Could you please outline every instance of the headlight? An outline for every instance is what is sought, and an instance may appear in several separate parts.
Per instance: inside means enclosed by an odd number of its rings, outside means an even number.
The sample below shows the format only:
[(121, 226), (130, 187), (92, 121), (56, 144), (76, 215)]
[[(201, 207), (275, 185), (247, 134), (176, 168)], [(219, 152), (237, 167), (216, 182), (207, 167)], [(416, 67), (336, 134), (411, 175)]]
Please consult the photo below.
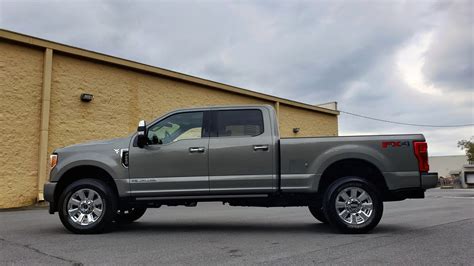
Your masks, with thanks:
[(56, 154), (51, 154), (50, 157), (50, 168), (52, 169), (57, 165), (58, 159), (58, 155)]

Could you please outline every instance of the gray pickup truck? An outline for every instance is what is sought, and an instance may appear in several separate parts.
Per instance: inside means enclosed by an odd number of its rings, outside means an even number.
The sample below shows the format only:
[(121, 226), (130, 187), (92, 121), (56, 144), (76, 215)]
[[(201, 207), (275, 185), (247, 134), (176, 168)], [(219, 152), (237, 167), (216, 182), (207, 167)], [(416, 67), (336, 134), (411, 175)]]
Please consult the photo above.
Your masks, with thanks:
[(188, 109), (173, 111), (148, 124), (140, 120), (137, 132), (124, 138), (75, 145), (55, 150), (51, 157), (51, 167), (50, 180), (44, 186), (45, 199), (50, 203), (49, 211), (52, 215), (57, 211), (64, 226), (74, 233), (99, 233), (109, 228), (114, 223), (128, 223), (139, 219), (148, 208), (157, 208), (163, 205), (174, 206), (180, 205), (196, 206), (197, 202), (218, 201), (234, 206), (285, 207), (294, 206), (307, 206), (314, 217), (344, 233), (364, 233), (374, 228), (381, 219), (384, 201), (395, 201), (410, 198), (423, 198), (425, 190), (436, 186), (438, 178), (436, 173), (429, 173), (427, 145), (422, 134), (404, 135), (292, 138), (280, 138), (275, 110), (270, 106), (227, 106)]

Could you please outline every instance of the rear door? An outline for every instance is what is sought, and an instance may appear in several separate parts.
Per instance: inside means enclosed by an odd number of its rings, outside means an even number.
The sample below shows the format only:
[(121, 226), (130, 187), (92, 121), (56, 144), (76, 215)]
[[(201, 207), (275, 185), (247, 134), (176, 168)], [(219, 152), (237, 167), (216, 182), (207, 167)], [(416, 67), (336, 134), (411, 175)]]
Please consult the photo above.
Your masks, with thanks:
[(275, 174), (273, 160), (274, 147), (272, 144), (272, 132), (270, 126), (270, 116), (266, 109), (253, 108), (251, 109), (220, 109), (211, 111), (211, 136), (209, 142), (209, 169), (210, 191), (213, 194), (253, 193), (270, 192), (274, 189)]

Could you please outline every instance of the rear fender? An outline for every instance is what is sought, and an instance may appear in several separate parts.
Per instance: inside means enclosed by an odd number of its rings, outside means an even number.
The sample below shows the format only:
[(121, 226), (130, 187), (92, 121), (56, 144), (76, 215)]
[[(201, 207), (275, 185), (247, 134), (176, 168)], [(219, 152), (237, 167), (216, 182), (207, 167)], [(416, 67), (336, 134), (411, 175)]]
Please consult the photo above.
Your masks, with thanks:
[(316, 174), (317, 176), (321, 176), (328, 167), (337, 162), (342, 160), (351, 159), (357, 159), (366, 161), (372, 164), (379, 169), (379, 171), (383, 173), (385, 170), (390, 168), (390, 160), (383, 154), (375, 149), (365, 146), (356, 145), (350, 144), (330, 148), (329, 149), (316, 158), (309, 166), (309, 170)]

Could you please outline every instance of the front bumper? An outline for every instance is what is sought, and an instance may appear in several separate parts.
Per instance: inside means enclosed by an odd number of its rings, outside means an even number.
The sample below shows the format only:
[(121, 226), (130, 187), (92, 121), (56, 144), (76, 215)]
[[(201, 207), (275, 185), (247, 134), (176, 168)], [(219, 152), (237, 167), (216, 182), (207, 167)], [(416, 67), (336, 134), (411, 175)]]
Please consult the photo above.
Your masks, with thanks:
[(421, 174), (421, 186), (423, 189), (427, 189), (436, 187), (438, 183), (438, 173), (425, 173)]
[(44, 199), (49, 202), (49, 213), (53, 214), (55, 211), (54, 195), (56, 186), (58, 184), (55, 182), (46, 182), (44, 185)]

